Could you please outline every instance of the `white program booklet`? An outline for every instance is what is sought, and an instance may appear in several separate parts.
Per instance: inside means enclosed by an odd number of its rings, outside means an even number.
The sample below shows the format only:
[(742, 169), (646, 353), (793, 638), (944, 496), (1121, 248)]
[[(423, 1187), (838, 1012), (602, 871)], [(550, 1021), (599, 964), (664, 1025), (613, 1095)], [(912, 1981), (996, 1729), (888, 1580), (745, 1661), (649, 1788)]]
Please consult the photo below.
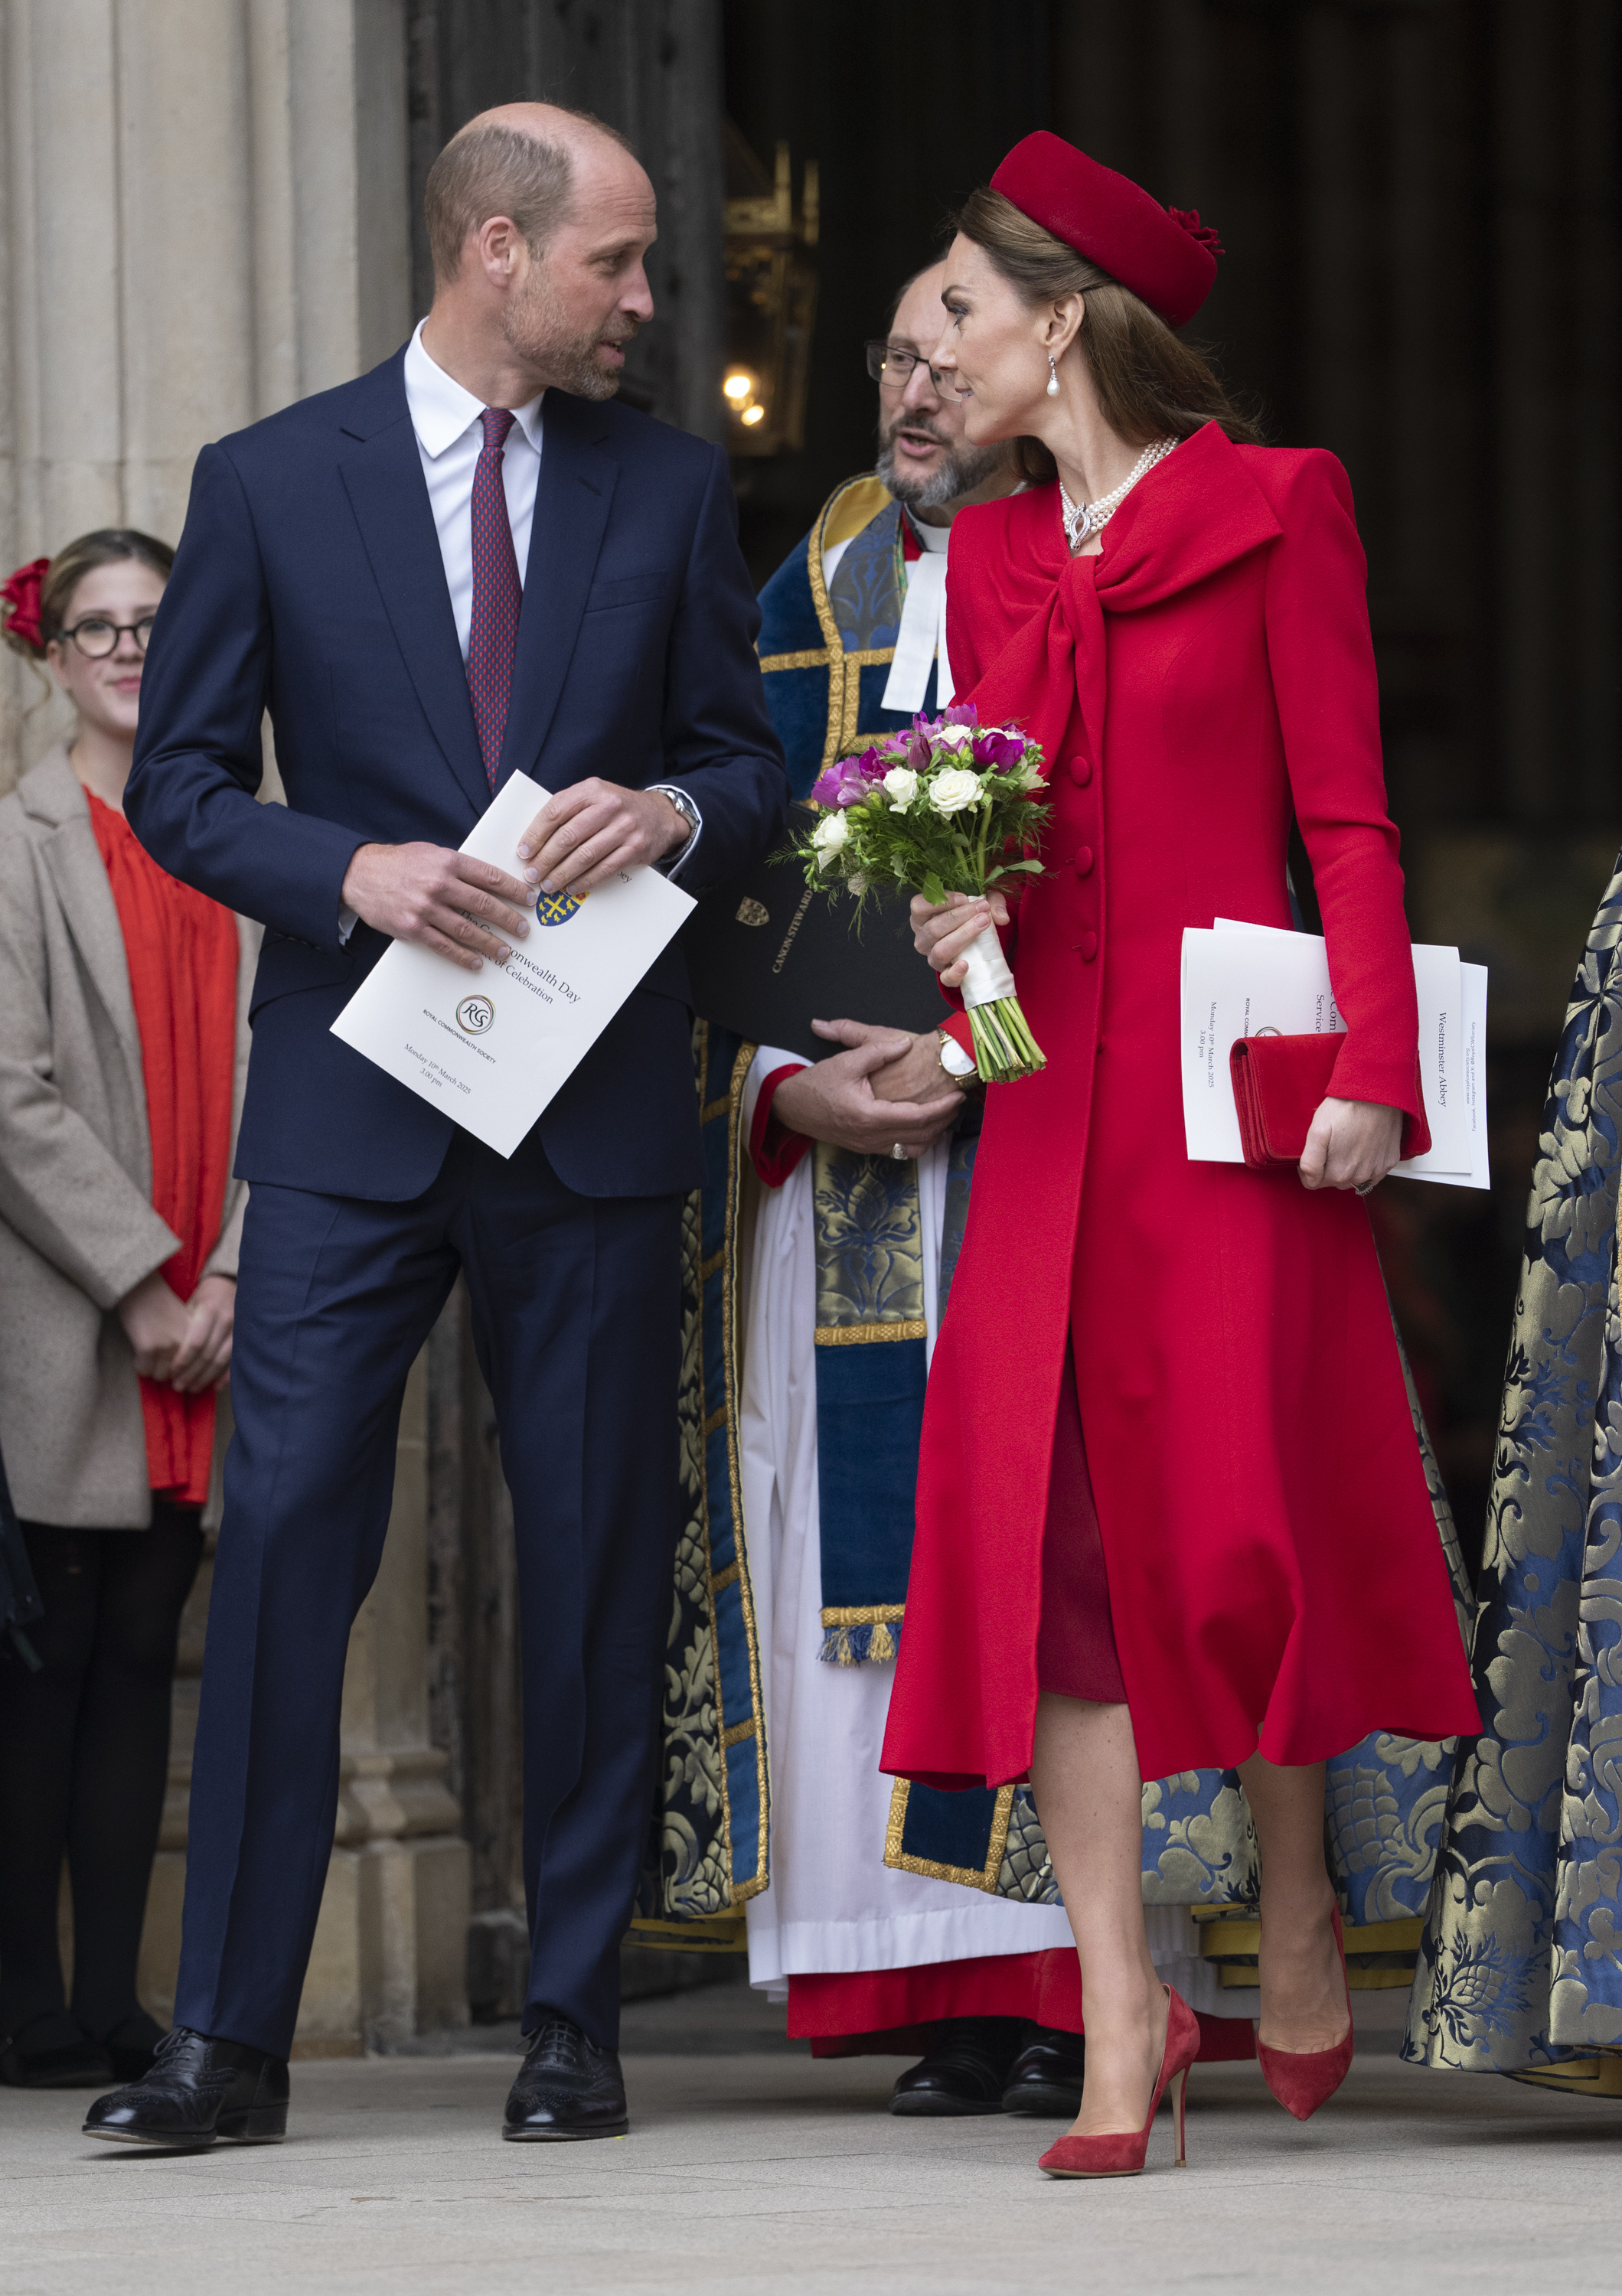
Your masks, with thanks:
[[(1333, 997), (1323, 937), (1218, 918), (1213, 930), (1185, 929), (1183, 946), (1182, 1057), (1186, 1150), (1194, 1160), (1243, 1161), (1227, 1056), (1236, 1038), (1273, 1029), (1284, 1035), (1343, 1031), (1346, 1025)], [(1421, 1016), (1421, 1071), (1432, 1149), (1394, 1168), (1400, 1176), (1484, 1187), (1487, 1185), (1484, 1074), (1486, 968), (1462, 965), (1455, 948), (1417, 944), (1413, 953)]]
[[(400, 941), (391, 945), (332, 1025), (333, 1033), (504, 1157), (510, 1157), (696, 905), (653, 868), (624, 870), (583, 898), (541, 896), (528, 935), (504, 966), (489, 961), (474, 975), (438, 953)], [(518, 840), (551, 793), (517, 772), (504, 783), (460, 850), (516, 874)]]

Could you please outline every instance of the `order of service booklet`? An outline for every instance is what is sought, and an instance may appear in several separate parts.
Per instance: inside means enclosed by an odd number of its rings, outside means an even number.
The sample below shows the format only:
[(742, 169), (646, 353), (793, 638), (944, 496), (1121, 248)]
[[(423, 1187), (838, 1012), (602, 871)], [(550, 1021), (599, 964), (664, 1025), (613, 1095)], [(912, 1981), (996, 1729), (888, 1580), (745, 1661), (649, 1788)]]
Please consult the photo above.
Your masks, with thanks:
[[(1181, 1037), (1186, 1146), (1191, 1160), (1243, 1162), (1229, 1065), (1230, 1046), (1239, 1038), (1270, 1029), (1287, 1035), (1344, 1031), (1346, 1026), (1332, 993), (1323, 938), (1219, 918), (1212, 930), (1185, 928), (1183, 944)], [(1421, 1017), (1419, 1064), (1433, 1145), (1423, 1156), (1405, 1159), (1393, 1168), (1397, 1176), (1479, 1188), (1489, 1186), (1484, 1067), (1487, 968), (1461, 962), (1456, 948), (1419, 944), (1412, 949)]]
[[(540, 896), (526, 940), (511, 942), (512, 955), (504, 966), (488, 961), (476, 975), (438, 953), (397, 940), (387, 950), (333, 1023), (332, 1032), (504, 1157), (510, 1157), (693, 908), (693, 899), (653, 868), (623, 870), (584, 898)], [(517, 843), (551, 792), (516, 772), (503, 785), (460, 850), (517, 875)]]

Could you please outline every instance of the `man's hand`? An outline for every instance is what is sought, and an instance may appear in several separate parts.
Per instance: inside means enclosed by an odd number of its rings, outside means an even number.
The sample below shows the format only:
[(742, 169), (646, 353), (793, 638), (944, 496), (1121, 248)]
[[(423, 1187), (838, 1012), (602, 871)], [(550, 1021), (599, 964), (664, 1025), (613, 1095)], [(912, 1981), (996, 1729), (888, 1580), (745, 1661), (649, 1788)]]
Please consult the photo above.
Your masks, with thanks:
[(526, 831), (518, 849), (527, 883), (552, 894), (569, 890), (581, 898), (619, 870), (652, 864), (684, 844), (692, 832), (685, 817), (663, 792), (628, 789), (594, 776), (553, 794)]
[(200, 1393), (224, 1383), (232, 1356), (236, 1286), (235, 1279), (224, 1276), (203, 1277), (187, 1307), (188, 1322), (185, 1335), (173, 1359), (168, 1376), (170, 1384), (181, 1393)]
[(526, 910), (535, 906), (534, 890), (496, 867), (447, 848), (422, 842), (395, 846), (368, 842), (353, 854), (341, 889), (341, 901), (367, 923), (393, 939), (428, 947), (475, 972), (486, 957), (504, 965), (511, 948), (489, 926), (497, 925), (514, 939), (523, 939), (530, 930)]
[(922, 895), (913, 896), (910, 905), (910, 920), (913, 928), (915, 947), (938, 973), (945, 987), (960, 988), (967, 972), (966, 952), (987, 924), (1004, 926), (1010, 922), (1007, 903), (1002, 892), (995, 890), (977, 899), (957, 891), (951, 892), (944, 905), (933, 906)]
[[(963, 1095), (953, 1086), (918, 1102), (878, 1097), (870, 1079), (912, 1059), (916, 1041), (908, 1033), (842, 1020), (812, 1024), (819, 1035), (849, 1048), (785, 1079), (777, 1091), (772, 1109), (782, 1125), (803, 1136), (866, 1154), (887, 1155), (899, 1144), (908, 1158), (922, 1154), (947, 1128), (962, 1106)], [(933, 1036), (922, 1041), (933, 1046)]]
[(1320, 1104), (1312, 1120), (1298, 1167), (1302, 1185), (1311, 1192), (1325, 1186), (1339, 1189), (1356, 1188), (1364, 1193), (1385, 1177), (1400, 1158), (1402, 1111), (1388, 1105), (1328, 1097)]

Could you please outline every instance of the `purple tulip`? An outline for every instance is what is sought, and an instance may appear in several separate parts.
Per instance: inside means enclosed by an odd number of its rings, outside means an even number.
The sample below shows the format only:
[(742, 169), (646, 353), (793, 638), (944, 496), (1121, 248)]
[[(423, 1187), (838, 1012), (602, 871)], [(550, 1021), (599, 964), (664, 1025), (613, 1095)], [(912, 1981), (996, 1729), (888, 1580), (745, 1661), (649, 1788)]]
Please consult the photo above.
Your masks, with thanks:
[(993, 729), (978, 734), (972, 744), (972, 754), (976, 763), (983, 767), (990, 766), (1004, 773), (1020, 763), (1023, 757), (1025, 745), (1021, 737)]
[(947, 726), (960, 726), (979, 728), (978, 706), (971, 704), (954, 704), (946, 710), (942, 723)]

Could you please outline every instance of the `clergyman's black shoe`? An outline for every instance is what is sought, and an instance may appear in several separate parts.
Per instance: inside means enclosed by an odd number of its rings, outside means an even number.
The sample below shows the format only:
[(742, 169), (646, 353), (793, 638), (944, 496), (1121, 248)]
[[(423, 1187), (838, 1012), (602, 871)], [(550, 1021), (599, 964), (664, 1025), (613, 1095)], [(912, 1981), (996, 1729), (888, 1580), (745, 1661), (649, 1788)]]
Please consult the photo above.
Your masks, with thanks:
[(530, 2041), (522, 2066), (506, 2103), (503, 2136), (512, 2141), (555, 2141), (616, 2136), (627, 2133), (628, 2122), (623, 2078), (617, 2053), (594, 2044), (578, 2025), (560, 2013), (548, 2011)]
[(85, 2136), (168, 2150), (206, 2148), (219, 2139), (245, 2143), (276, 2142), (285, 2136), (290, 2086), (287, 2062), (245, 2045), (178, 2027), (160, 2040), (151, 2069), (143, 2078), (99, 2099), (91, 2109), (82, 2131)]
[(959, 2117), (998, 2112), (1009, 2069), (1026, 2029), (1020, 2020), (992, 2017), (944, 2021), (938, 2028), (929, 2054), (897, 2079), (889, 2109), (892, 2114), (912, 2117)]
[(1000, 2100), (1003, 2112), (1035, 2117), (1073, 2119), (1081, 2106), (1085, 2044), (1082, 2036), (1052, 2029), (1037, 2029), (1012, 2066)]

